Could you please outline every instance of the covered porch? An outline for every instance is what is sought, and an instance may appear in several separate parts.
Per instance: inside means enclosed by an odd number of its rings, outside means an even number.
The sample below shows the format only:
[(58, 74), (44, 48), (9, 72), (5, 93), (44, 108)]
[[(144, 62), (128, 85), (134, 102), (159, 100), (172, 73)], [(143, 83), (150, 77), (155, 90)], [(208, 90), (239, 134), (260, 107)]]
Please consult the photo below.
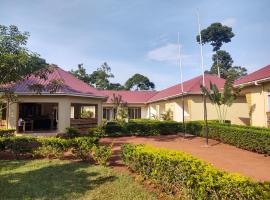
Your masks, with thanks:
[(29, 133), (37, 135), (39, 134), (58, 133), (64, 133), (68, 127), (71, 127), (79, 130), (80, 132), (85, 133), (89, 128), (97, 126), (102, 120), (102, 107), (101, 109), (102, 100), (98, 99), (82, 97), (68, 96), (55, 96), (35, 95), (29, 96), (20, 96), (18, 102), (10, 105), (7, 114), (7, 128), (16, 128), (16, 133), (25, 134)]

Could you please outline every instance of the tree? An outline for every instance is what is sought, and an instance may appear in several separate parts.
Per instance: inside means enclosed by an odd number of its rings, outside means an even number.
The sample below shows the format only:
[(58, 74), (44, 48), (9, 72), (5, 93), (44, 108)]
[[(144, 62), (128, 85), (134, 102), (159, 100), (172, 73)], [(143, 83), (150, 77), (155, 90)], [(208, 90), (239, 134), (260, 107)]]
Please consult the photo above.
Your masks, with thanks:
[(232, 104), (236, 99), (239, 94), (240, 90), (238, 89), (234, 89), (233, 86), (233, 80), (229, 79), (227, 79), (225, 83), (224, 88), (222, 92), (220, 92), (217, 86), (211, 82), (210, 83), (210, 90), (208, 90), (208, 88), (204, 86), (201, 86), (202, 93), (207, 95), (210, 100), (215, 106), (218, 117), (220, 123), (225, 123), (228, 107), (230, 107)]
[(223, 50), (218, 50), (212, 57), (213, 63), (211, 68), (210, 71), (211, 74), (218, 74), (218, 67), (220, 72), (220, 77), (226, 79), (228, 72), (232, 66), (233, 62), (233, 61), (229, 53)]
[[(238, 66), (233, 67), (232, 64), (233, 64), (233, 60), (228, 52), (219, 49), (222, 47), (223, 43), (226, 43), (231, 42), (231, 38), (235, 37), (233, 31), (232, 33), (232, 28), (221, 24), (222, 23), (212, 23), (210, 26), (205, 29), (201, 30), (202, 42), (203, 44), (210, 43), (213, 47), (213, 51), (216, 53), (212, 56), (213, 64), (209, 73), (214, 74), (219, 74), (218, 71), (220, 72), (220, 77), (227, 79), (228, 77), (230, 78), (234, 78), (234, 80), (241, 77), (242, 76), (246, 75), (247, 70), (244, 67)], [(199, 34), (196, 39), (200, 44), (200, 41)]]
[(128, 116), (128, 108), (127, 103), (122, 100), (122, 96), (121, 95), (117, 95), (113, 94), (113, 99), (112, 97), (111, 101), (113, 104), (113, 106), (116, 112), (115, 116), (114, 116), (116, 120), (121, 121), (119, 122), (124, 122), (125, 118), (126, 120)]
[(88, 84), (90, 84), (91, 79), (89, 74), (87, 74), (86, 70), (83, 66), (83, 64), (78, 64), (78, 69), (76, 70), (71, 70), (70, 73), (79, 79), (83, 81)]
[[(208, 27), (205, 30), (204, 28), (201, 32), (202, 40), (202, 44), (209, 43), (213, 46), (213, 51), (219, 51), (223, 43), (226, 43), (231, 42), (231, 38), (234, 37), (234, 33), (232, 32), (232, 28), (221, 24), (221, 23), (216, 22), (218, 23), (213, 23)], [(197, 42), (200, 42), (200, 39), (198, 34), (197, 37)]]
[(0, 81), (0, 106), (1, 110), (6, 109), (9, 105), (11, 103), (15, 102), (17, 98), (12, 89), (12, 85), (17, 82), (22, 80), (34, 74), (34, 75), (43, 79), (46, 79), (48, 74), (52, 71), (52, 68), (48, 65), (44, 59), (40, 58), (39, 54), (35, 53), (31, 51), (26, 47), (28, 39), (30, 35), (28, 32), (21, 32), (16, 25), (12, 25), (8, 26), (0, 25)]
[(125, 86), (124, 86), (119, 83), (110, 83), (107, 89), (110, 90), (126, 90)]
[(125, 86), (128, 90), (132, 90), (130, 89), (135, 88), (135, 90), (153, 90), (155, 88), (155, 84), (149, 80), (149, 78), (143, 75), (136, 73), (138, 74), (135, 74), (130, 78), (126, 81)]
[(31, 75), (34, 73), (42, 78), (46, 78), (46, 73), (49, 69), (48, 65), (44, 59), (40, 58), (39, 54), (30, 51), (26, 46), (29, 35), (30, 36), (28, 32), (22, 32), (14, 25), (6, 26), (0, 25), (0, 72), (1, 70), (0, 77), (0, 85), (12, 83), (19, 81), (26, 77)]
[(236, 80), (246, 75), (247, 75), (247, 69), (243, 67), (239, 66), (235, 66), (231, 68), (230, 69), (228, 72), (227, 78), (229, 78), (233, 80)]
[(111, 69), (105, 61), (96, 71), (95, 71), (91, 74), (90, 75), (90, 84), (99, 89), (108, 89), (108, 88), (110, 84), (109, 78), (113, 78), (115, 76), (111, 73)]

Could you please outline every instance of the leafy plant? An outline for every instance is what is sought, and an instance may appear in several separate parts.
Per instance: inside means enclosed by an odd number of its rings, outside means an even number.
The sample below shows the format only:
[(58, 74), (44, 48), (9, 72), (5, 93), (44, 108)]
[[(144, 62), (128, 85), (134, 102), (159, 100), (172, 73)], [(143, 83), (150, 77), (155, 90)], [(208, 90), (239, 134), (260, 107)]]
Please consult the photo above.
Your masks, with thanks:
[(72, 148), (73, 146), (72, 152), (75, 156), (83, 160), (88, 160), (90, 157), (92, 148), (96, 145), (98, 144), (98, 140), (96, 138), (88, 137), (80, 137), (73, 139), (73, 141)]
[(39, 156), (49, 158), (59, 158), (63, 156), (64, 154), (64, 150), (51, 145), (44, 145), (40, 147), (39, 147), (33, 152), (35, 156)]
[(112, 153), (113, 143), (109, 144), (111, 145), (95, 146), (92, 148), (92, 156), (95, 161), (100, 165), (106, 166), (109, 158), (111, 157)]
[(175, 193), (180, 192), (184, 189), (187, 190), (192, 197), (192, 199), (207, 199), (211, 200), (222, 199), (270, 199), (270, 182), (260, 183), (254, 182), (250, 179), (237, 174), (233, 174), (218, 170), (211, 165), (204, 162), (184, 152), (157, 148), (145, 145), (140, 145), (126, 144), (122, 146), (122, 158), (125, 164), (132, 170), (138, 173), (145, 178), (150, 180), (163, 188), (164, 191), (168, 193)]
[(203, 93), (207, 95), (207, 96), (214, 105), (215, 106), (218, 117), (220, 123), (225, 123), (228, 107), (230, 107), (232, 104), (236, 99), (239, 94), (240, 90), (238, 89), (234, 89), (232, 84), (231, 80), (227, 79), (225, 83), (224, 88), (222, 92), (220, 92), (217, 86), (211, 82), (210, 83), (210, 90), (205, 86), (201, 86), (201, 89)]
[(162, 120), (167, 120), (168, 121), (173, 120), (173, 111), (172, 113), (171, 109), (169, 109), (162, 114), (161, 115)]
[(70, 139), (77, 137), (81, 136), (80, 135), (79, 131), (78, 130), (74, 128), (69, 127), (65, 129), (67, 130), (66, 131), (64, 136), (67, 138), (72, 138)]

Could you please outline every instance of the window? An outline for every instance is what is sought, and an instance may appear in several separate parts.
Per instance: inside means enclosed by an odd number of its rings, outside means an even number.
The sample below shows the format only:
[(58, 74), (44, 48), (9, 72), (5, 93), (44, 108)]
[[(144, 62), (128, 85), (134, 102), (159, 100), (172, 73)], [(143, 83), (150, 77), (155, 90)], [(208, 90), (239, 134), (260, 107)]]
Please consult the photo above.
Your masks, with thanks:
[(71, 106), (71, 109), (70, 118), (74, 119), (75, 113), (74, 115), (74, 110), (75, 110), (74, 106)]
[(108, 107), (104, 107), (103, 110), (103, 119), (105, 119), (109, 121), (112, 121), (110, 120), (114, 119), (114, 117), (116, 114), (116, 109)]
[(95, 118), (95, 106), (81, 106), (80, 113), (80, 117), (83, 118)]
[(6, 110), (7, 112), (6, 104), (0, 104), (0, 120), (6, 120)]
[(132, 107), (128, 108), (128, 113), (129, 119), (140, 119), (141, 117), (141, 108), (139, 107)]

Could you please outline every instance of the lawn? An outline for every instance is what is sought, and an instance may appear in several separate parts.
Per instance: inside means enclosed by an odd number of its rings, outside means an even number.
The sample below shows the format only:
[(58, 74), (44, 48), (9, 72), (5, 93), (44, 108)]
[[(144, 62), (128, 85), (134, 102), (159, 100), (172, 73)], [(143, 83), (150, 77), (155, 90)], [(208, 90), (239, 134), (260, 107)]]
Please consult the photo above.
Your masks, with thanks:
[(134, 181), (134, 178), (126, 174), (116, 172), (108, 168), (99, 166), (91, 165), (87, 163), (56, 160), (39, 160), (27, 161), (23, 160), (15, 161), (6, 161), (0, 160), (0, 199), (63, 199), (67, 200), (72, 199), (81, 199), (102, 200), (106, 199), (115, 200), (148, 200), (157, 199), (156, 195), (145, 190), (142, 185)]

